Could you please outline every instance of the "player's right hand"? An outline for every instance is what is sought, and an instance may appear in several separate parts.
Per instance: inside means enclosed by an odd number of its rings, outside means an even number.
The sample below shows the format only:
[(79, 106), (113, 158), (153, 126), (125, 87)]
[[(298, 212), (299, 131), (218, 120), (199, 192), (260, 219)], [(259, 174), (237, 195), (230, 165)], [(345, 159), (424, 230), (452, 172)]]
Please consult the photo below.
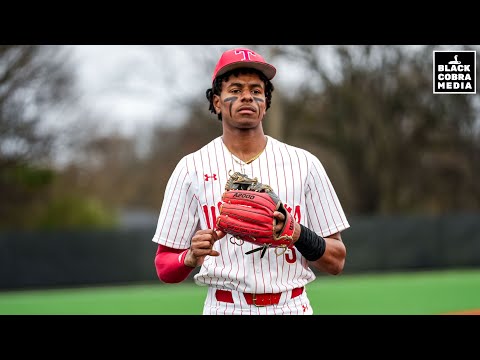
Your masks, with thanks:
[(215, 241), (219, 240), (227, 234), (220, 230), (207, 229), (205, 230), (198, 230), (195, 234), (192, 239), (191, 246), (187, 253), (185, 257), (184, 263), (186, 266), (193, 267), (201, 266), (203, 263), (206, 256), (218, 256), (220, 255), (219, 251), (213, 250), (213, 245)]

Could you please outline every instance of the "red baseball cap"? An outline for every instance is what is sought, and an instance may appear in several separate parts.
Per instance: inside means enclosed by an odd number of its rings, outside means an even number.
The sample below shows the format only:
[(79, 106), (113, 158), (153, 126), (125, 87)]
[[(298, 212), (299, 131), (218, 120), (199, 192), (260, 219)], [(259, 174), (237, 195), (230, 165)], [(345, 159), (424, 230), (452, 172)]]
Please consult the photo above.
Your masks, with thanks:
[(245, 48), (235, 48), (224, 52), (220, 58), (215, 68), (212, 79), (212, 82), (219, 76), (231, 70), (243, 67), (253, 68), (260, 71), (270, 80), (276, 75), (276, 68), (266, 62), (262, 56), (252, 50)]

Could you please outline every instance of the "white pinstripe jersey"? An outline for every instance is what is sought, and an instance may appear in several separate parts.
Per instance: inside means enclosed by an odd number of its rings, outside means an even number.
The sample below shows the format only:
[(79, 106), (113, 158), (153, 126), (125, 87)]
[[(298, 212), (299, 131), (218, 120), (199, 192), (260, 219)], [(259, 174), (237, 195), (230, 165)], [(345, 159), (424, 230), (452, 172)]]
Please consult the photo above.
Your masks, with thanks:
[[(190, 247), (192, 237), (198, 229), (215, 228), (222, 194), (230, 171), (239, 171), (266, 184), (270, 185), (297, 221), (324, 237), (346, 229), (349, 225), (336, 193), (319, 159), (308, 151), (289, 145), (267, 136), (267, 145), (261, 156), (248, 165), (230, 153), (224, 144), (221, 137), (216, 138), (199, 150), (184, 157), (178, 163), (167, 184), (155, 234), (152, 240), (162, 245), (178, 249), (185, 249)], [(308, 261), (294, 248), (277, 257), (273, 248), (268, 249), (262, 259), (261, 252), (245, 255), (244, 253), (259, 246), (245, 242), (242, 246), (232, 243), (232, 236), (228, 235), (214, 243), (214, 247), (221, 255), (217, 257), (207, 256), (199, 271), (194, 277), (196, 284), (253, 293), (276, 293), (303, 286), (315, 279), (315, 274), (308, 266)]]

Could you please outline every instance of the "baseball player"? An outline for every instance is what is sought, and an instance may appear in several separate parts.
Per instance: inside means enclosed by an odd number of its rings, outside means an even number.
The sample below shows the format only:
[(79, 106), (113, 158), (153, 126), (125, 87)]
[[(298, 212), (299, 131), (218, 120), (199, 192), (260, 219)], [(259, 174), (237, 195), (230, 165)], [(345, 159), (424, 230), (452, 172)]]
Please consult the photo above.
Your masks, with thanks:
[[(346, 249), (340, 233), (350, 226), (327, 173), (318, 158), (306, 150), (283, 143), (264, 133), (262, 122), (271, 104), (274, 87), (271, 81), (276, 73), (276, 68), (265, 61), (261, 55), (247, 48), (236, 48), (223, 52), (213, 72), (212, 87), (206, 91), (210, 111), (222, 122), (223, 134), (197, 151), (187, 155), (180, 160), (167, 183), (156, 230), (152, 240), (159, 244), (154, 263), (159, 279), (166, 283), (179, 283), (186, 279), (195, 268), (200, 267), (194, 277), (196, 284), (208, 287), (203, 310), (203, 315), (287, 315), (312, 315), (313, 311), (307, 293), (307, 284), (315, 280), (313, 269), (335, 275), (343, 271), (346, 255)], [(245, 254), (258, 246), (239, 240), (216, 227), (228, 176), (233, 172), (239, 172), (271, 186), (294, 219), (293, 246), (280, 254), (270, 247), (262, 255), (260, 251)], [(286, 216), (275, 211), (276, 229), (281, 229)]]

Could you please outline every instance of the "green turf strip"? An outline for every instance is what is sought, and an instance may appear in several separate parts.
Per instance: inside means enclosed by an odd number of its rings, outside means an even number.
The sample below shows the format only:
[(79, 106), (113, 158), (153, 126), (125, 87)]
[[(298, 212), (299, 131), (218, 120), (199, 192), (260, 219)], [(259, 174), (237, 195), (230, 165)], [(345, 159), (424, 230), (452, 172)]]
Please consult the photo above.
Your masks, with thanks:
[[(315, 315), (422, 315), (439, 314), (463, 310), (480, 309), (480, 270), (459, 270), (430, 272), (348, 275), (332, 276), (322, 275), (306, 287)], [(166, 285), (159, 282), (151, 284), (129, 285), (110, 287), (85, 287), (72, 289), (5, 291), (0, 292), (0, 314), (31, 315), (147, 315), (151, 314), (166, 315), (201, 315), (207, 288), (188, 283)]]

